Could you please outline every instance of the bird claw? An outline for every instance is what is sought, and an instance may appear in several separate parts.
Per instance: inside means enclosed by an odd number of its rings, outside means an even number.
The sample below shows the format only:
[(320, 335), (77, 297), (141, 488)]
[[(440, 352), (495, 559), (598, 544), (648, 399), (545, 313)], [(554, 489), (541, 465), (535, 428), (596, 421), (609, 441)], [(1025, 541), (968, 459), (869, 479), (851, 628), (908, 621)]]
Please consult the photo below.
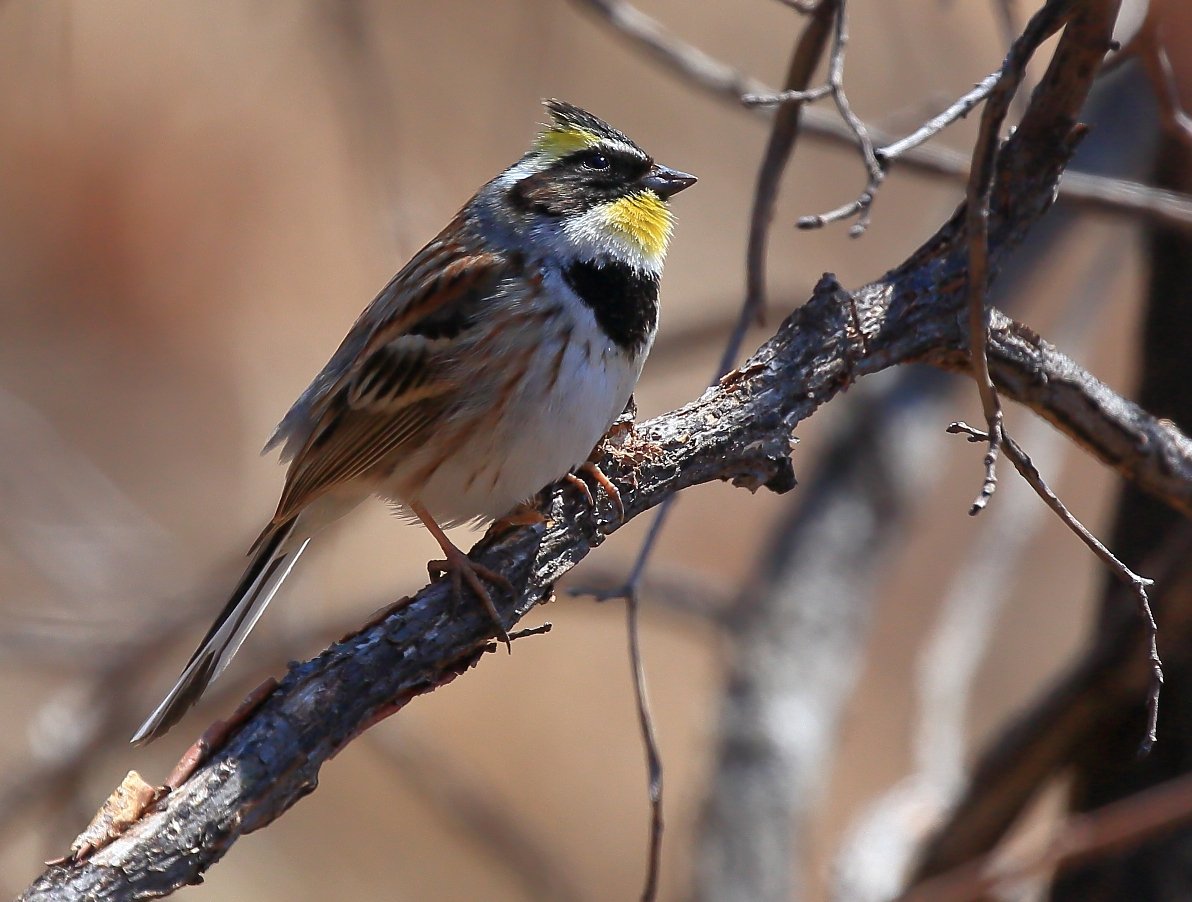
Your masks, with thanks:
[(564, 478), (567, 483), (575, 488), (580, 494), (588, 506), (594, 509), (596, 505), (595, 499), (591, 490), (587, 483), (574, 473), (568, 473)]
[(497, 629), (497, 635), (511, 654), (511, 640), (489, 591), (482, 579), (514, 596), (515, 590), (511, 582), (505, 575), (472, 560), (463, 552), (456, 548), (444, 549), (445, 559), (427, 562), (428, 572), (432, 579), (446, 575), (451, 579), (453, 605), (458, 605), (462, 595), (462, 587), (465, 580), (472, 591), (479, 599)]
[[(590, 460), (585, 462), (577, 468), (577, 472), (586, 474), (603, 490), (609, 498), (617, 514), (617, 523), (623, 523), (625, 519), (625, 507), (619, 491), (616, 487), (595, 461)], [(565, 478), (567, 482), (577, 488), (590, 508), (595, 510), (596, 504), (594, 495), (588, 484), (575, 473), (568, 473)]]

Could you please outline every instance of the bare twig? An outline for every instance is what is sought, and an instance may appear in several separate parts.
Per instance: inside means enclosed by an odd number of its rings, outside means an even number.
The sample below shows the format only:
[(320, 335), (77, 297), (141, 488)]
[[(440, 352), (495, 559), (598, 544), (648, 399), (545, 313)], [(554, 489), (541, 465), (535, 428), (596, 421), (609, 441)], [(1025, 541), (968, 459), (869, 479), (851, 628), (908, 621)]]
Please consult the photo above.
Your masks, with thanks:
[[(638, 584), (640, 597), (646, 604), (647, 612), (671, 613), (719, 627), (730, 612), (733, 591), (712, 574), (692, 571), (690, 567), (675, 566), (668, 568), (656, 563)], [(603, 599), (620, 597), (619, 593), (624, 589), (625, 578), (623, 568), (593, 561), (584, 566), (582, 582), (568, 584), (567, 594)]]
[[(682, 40), (624, 0), (572, 0), (592, 12), (616, 32), (682, 78), (688, 84), (732, 104), (735, 108), (751, 110), (759, 115), (769, 115), (772, 109), (765, 106), (744, 106), (741, 101), (745, 95), (772, 96), (781, 92), (724, 64)], [(1145, 186), (1133, 181), (1069, 171), (1059, 189), (1059, 199), (1091, 211), (1145, 218), (1175, 224), (1192, 222), (1192, 196)], [(896, 153), (900, 166), (909, 171), (950, 180), (964, 185), (969, 179), (970, 156), (945, 147), (923, 145), (923, 141), (939, 132), (938, 127), (931, 134), (914, 139), (913, 145)], [(802, 129), (809, 138), (826, 141), (838, 147), (856, 148), (855, 136), (837, 115), (810, 107), (804, 110)], [(874, 152), (882, 160), (881, 146), (888, 150), (903, 140), (870, 126), (870, 136), (880, 148)], [(952, 106), (958, 110), (966, 106), (965, 98), (971, 98), (972, 91)]]
[(966, 194), (966, 226), (968, 257), (968, 322), (974, 376), (987, 425), (987, 449), (984, 460), (985, 474), (980, 492), (970, 508), (970, 514), (976, 515), (985, 507), (996, 488), (996, 462), (1004, 440), (1002, 408), (991, 378), (985, 347), (990, 324), (986, 299), (990, 275), (988, 253), (989, 208), (1002, 124), (1034, 51), (1072, 14), (1071, 3), (1052, 1), (1034, 15), (1021, 36), (1012, 45), (983, 111)]
[(746, 94), (742, 96), (741, 101), (745, 106), (772, 107), (795, 103), (811, 103), (830, 95), (832, 91), (831, 85), (824, 84), (807, 90), (785, 90), (769, 94)]
[(1110, 569), (1119, 580), (1130, 589), (1135, 596), (1139, 614), (1142, 619), (1148, 642), (1148, 659), (1152, 676), (1147, 708), (1147, 728), (1141, 751), (1145, 755), (1156, 741), (1159, 696), (1163, 681), (1162, 665), (1157, 648), (1157, 627), (1146, 591), (1154, 582), (1133, 572), (1086, 528), (1068, 509), (1042, 478), (1029, 457), (1011, 437), (1005, 436), (1007, 454), (1023, 477), (1057, 515)]
[(646, 876), (641, 896), (642, 902), (653, 902), (657, 895), (661, 864), (662, 841), (664, 826), (663, 807), (663, 768), (645, 686), (645, 672), (640, 642), (638, 593), (634, 590), (626, 596), (627, 639), (634, 684), (636, 710), (647, 763), (647, 788), (651, 814)]
[[(1007, 456), (1035, 492), (1059, 517), (1072, 532), (1086, 544), (1134, 594), (1148, 637), (1148, 658), (1152, 673), (1152, 684), (1148, 699), (1147, 733), (1141, 751), (1148, 752), (1156, 738), (1159, 693), (1163, 682), (1162, 666), (1157, 649), (1157, 629), (1146, 590), (1154, 581), (1138, 575), (1123, 563), (1072, 514), (1045, 481), (1027, 453), (1008, 434), (1003, 436), (1003, 447)], [(970, 441), (989, 441), (989, 434), (959, 421), (948, 426), (948, 433), (967, 435)]]
[(1001, 78), (1001, 70), (987, 76), (969, 91), (907, 136), (877, 148), (875, 153), (882, 166), (886, 166), (892, 161), (903, 157), (910, 151), (934, 137), (950, 125), (963, 118), (987, 97)]
[[(804, 102), (796, 100), (784, 104), (776, 114), (759, 169), (753, 197), (746, 257), (746, 294), (739, 320), (727, 343), (714, 379), (718, 379), (732, 367), (740, 352), (745, 332), (751, 323), (759, 322), (766, 303), (765, 272), (769, 232), (777, 203), (778, 187), (798, 137)], [(789, 65), (784, 90), (804, 93), (824, 55), (833, 19), (843, 17), (843, 4), (837, 0), (822, 0), (796, 43)]]
[(797, 221), (797, 226), (802, 229), (819, 228), (828, 223), (856, 216), (857, 220), (849, 231), (850, 236), (857, 237), (866, 230), (869, 220), (869, 210), (885, 175), (885, 170), (875, 153), (874, 144), (868, 129), (852, 109), (843, 84), (845, 51), (848, 41), (847, 14), (844, 0), (839, 0), (833, 46), (830, 58), (828, 85), (839, 115), (848, 128), (861, 155), (868, 176), (866, 186), (856, 200), (827, 213), (816, 216), (804, 216)]
[(1044, 849), (1023, 861), (999, 867), (987, 858), (962, 866), (918, 885), (900, 898), (901, 902), (963, 902), (967, 900), (987, 898), (1001, 888), (1012, 886), (1025, 878), (1093, 856), (1134, 846), (1156, 833), (1192, 819), (1192, 777), (1185, 776), (1145, 790), (1091, 812), (1071, 817), (1059, 827), (1057, 833)]
[(679, 73), (685, 80), (739, 103), (742, 96), (749, 94), (770, 94), (775, 93), (762, 83), (741, 73), (695, 46), (674, 37), (659, 23), (625, 0), (574, 0), (577, 4), (607, 23), (615, 30), (651, 56)]

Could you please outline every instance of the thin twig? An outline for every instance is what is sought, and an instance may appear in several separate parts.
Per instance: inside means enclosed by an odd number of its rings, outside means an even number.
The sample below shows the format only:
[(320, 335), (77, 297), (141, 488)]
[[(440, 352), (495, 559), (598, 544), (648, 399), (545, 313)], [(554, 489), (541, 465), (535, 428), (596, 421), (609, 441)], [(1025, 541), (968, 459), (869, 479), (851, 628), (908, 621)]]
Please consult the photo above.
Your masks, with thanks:
[[(708, 573), (694, 572), (687, 566), (668, 567), (656, 563), (647, 574), (643, 575), (638, 585), (639, 595), (646, 603), (646, 610), (652, 613), (675, 614), (692, 621), (721, 627), (732, 606), (733, 590)], [(569, 595), (593, 597), (602, 600), (621, 597), (618, 593), (625, 587), (624, 567), (593, 562), (584, 567), (582, 582), (568, 584), (567, 591)]]
[(883, 166), (894, 160), (902, 157), (915, 148), (934, 137), (950, 125), (963, 118), (989, 95), (1001, 77), (1001, 69), (988, 76), (938, 114), (927, 121), (913, 132), (902, 138), (883, 145), (875, 150), (875, 154)]
[(745, 94), (773, 94), (772, 89), (711, 56), (699, 48), (672, 35), (656, 20), (642, 12), (626, 0), (574, 0), (577, 4), (605, 21), (617, 32), (662, 63), (675, 70), (687, 81), (719, 95), (730, 97), (736, 105)]
[(814, 102), (832, 94), (832, 85), (825, 84), (808, 90), (787, 90), (769, 94), (746, 94), (741, 97), (742, 104), (746, 106), (771, 107), (793, 103)]
[(1051, 2), (1034, 15), (1021, 36), (1012, 45), (982, 113), (966, 195), (965, 221), (968, 256), (968, 322), (973, 372), (987, 426), (988, 443), (984, 461), (984, 477), (980, 491), (970, 508), (969, 515), (976, 515), (985, 507), (996, 489), (996, 465), (1004, 437), (1002, 407), (990, 374), (986, 347), (990, 322), (987, 295), (990, 274), (988, 253), (990, 204), (1000, 140), (1000, 130), (1029, 61), (1037, 49), (1073, 13), (1072, 2)]
[(641, 896), (642, 902), (652, 902), (656, 899), (660, 874), (662, 841), (664, 827), (663, 808), (663, 767), (645, 685), (645, 672), (640, 642), (639, 615), (639, 603), (636, 591), (631, 591), (626, 598), (626, 612), (628, 651), (632, 668), (636, 710), (647, 762), (647, 777), (648, 797), (651, 811), (646, 877)]
[(1086, 528), (1068, 509), (1042, 478), (1029, 456), (1008, 434), (1004, 439), (1006, 452), (1018, 471), (1065, 524), (1108, 566), (1118, 579), (1134, 593), (1147, 636), (1149, 665), (1151, 670), (1151, 685), (1148, 693), (1147, 716), (1147, 731), (1140, 750), (1145, 755), (1156, 741), (1159, 697), (1163, 681), (1162, 663), (1157, 650), (1157, 626), (1150, 604), (1147, 590), (1154, 582), (1133, 572)]
[(866, 126), (852, 109), (843, 85), (845, 51), (848, 41), (847, 18), (844, 0), (839, 0), (836, 16), (834, 41), (830, 59), (828, 85), (839, 115), (848, 128), (861, 155), (867, 174), (866, 186), (856, 200), (824, 214), (802, 217), (795, 224), (802, 229), (819, 228), (831, 222), (856, 216), (857, 220), (849, 230), (850, 237), (859, 237), (868, 226), (871, 205), (885, 176), (885, 171), (875, 152), (874, 143)]
[[(1154, 581), (1138, 575), (1127, 566), (1090, 532), (1068, 509), (1043, 478), (1029, 456), (1009, 434), (1003, 434), (1002, 445), (1005, 453), (1025, 480), (1071, 531), (1104, 562), (1119, 580), (1133, 592), (1147, 636), (1148, 660), (1151, 671), (1151, 684), (1148, 694), (1146, 734), (1140, 751), (1144, 754), (1148, 752), (1156, 740), (1159, 695), (1163, 681), (1162, 663), (1157, 650), (1157, 629), (1147, 591)], [(960, 422), (949, 425), (948, 433), (967, 435), (970, 441), (989, 441), (988, 434), (965, 423)]]
[[(726, 346), (714, 379), (718, 379), (730, 369), (739, 355), (745, 333), (751, 323), (759, 322), (766, 303), (765, 273), (769, 233), (777, 203), (778, 187), (799, 135), (804, 102), (793, 101), (783, 105), (776, 113), (758, 172), (750, 215), (750, 227), (746, 257), (746, 293), (739, 320)], [(793, 50), (783, 90), (805, 92), (824, 54), (833, 17), (842, 18), (843, 4), (838, 0), (823, 0), (802, 32)]]

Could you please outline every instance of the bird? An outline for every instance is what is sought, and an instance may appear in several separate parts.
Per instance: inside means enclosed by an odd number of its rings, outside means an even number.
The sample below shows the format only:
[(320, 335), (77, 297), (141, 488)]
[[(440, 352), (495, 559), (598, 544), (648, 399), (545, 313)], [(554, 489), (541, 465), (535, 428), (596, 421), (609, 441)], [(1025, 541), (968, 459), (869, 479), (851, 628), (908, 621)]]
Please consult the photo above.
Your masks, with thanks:
[(421, 522), (441, 546), (445, 560), (430, 562), (431, 573), (450, 575), (457, 600), (465, 580), (509, 641), (484, 581), (510, 589), (507, 579), (469, 559), (443, 532), (447, 527), (496, 521), (545, 487), (580, 468), (629, 402), (658, 329), (660, 280), (672, 230), (671, 197), (696, 183), (696, 177), (660, 164), (621, 131), (579, 107), (553, 98), (544, 102), (547, 119), (522, 157), (478, 190), (440, 233), (408, 261), (359, 316), (336, 351), (278, 424), (262, 453), (279, 447), (288, 468), (276, 511), (249, 551), (249, 565), (169, 693), (133, 735), (134, 745), (151, 741), (176, 724), (229, 662), (317, 532), (374, 495), (394, 505), (400, 515)]

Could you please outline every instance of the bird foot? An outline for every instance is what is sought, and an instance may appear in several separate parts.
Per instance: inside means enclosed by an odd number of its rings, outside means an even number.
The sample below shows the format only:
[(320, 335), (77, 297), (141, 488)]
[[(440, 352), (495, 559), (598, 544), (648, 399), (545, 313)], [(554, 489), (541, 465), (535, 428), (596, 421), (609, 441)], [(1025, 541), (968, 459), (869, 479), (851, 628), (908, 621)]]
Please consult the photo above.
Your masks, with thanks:
[(454, 603), (458, 604), (462, 596), (462, 586), (464, 581), (479, 599), (496, 627), (498, 636), (511, 654), (511, 640), (484, 580), (512, 595), (516, 592), (508, 578), (498, 572), (473, 561), (463, 552), (448, 542), (443, 548), (446, 558), (428, 562), (428, 572), (432, 578), (447, 575), (451, 581)]

